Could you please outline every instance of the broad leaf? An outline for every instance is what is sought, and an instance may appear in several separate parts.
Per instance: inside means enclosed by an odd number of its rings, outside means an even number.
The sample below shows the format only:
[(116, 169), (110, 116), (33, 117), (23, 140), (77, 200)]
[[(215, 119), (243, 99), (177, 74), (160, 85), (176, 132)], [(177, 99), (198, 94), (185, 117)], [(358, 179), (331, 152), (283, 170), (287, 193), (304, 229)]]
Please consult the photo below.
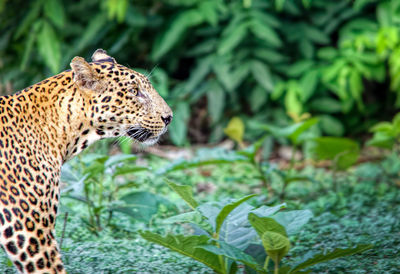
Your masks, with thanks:
[(292, 268), (289, 273), (294, 273), (302, 269), (306, 268), (315, 264), (327, 261), (346, 256), (349, 256), (354, 254), (361, 253), (373, 247), (373, 245), (358, 245), (358, 246), (354, 248), (350, 248), (342, 249), (338, 248), (334, 250), (331, 252), (324, 254), (311, 254), (307, 256), (306, 255), (306, 260), (299, 263), (293, 267)]
[(309, 210), (294, 210), (290, 211), (286, 211), (280, 212), (270, 217), (272, 218), (284, 227), (288, 235), (293, 235), (297, 233), (300, 229), (304, 225), (309, 222), (309, 221), (313, 216), (312, 212)]
[(197, 211), (190, 211), (192, 212), (188, 212), (173, 216), (164, 220), (163, 222), (168, 224), (173, 223), (189, 223), (193, 224), (197, 226), (211, 235), (213, 234), (213, 227), (209, 224), (211, 223), (207, 222), (201, 213)]
[(222, 267), (220, 263), (219, 258), (216, 254), (213, 253), (198, 247), (204, 245), (208, 245), (209, 237), (204, 235), (198, 236), (170, 235), (172, 234), (166, 235), (164, 238), (160, 235), (147, 231), (139, 231), (140, 235), (145, 239), (163, 246), (189, 257), (190, 257), (206, 265), (211, 268), (218, 273), (223, 273)]
[(218, 247), (214, 245), (204, 245), (197, 247), (206, 250), (213, 253), (217, 255), (222, 255), (233, 260), (241, 262), (246, 265), (256, 270), (261, 271), (261, 273), (264, 273), (262, 269), (254, 259), (253, 257), (247, 254), (241, 250), (237, 248), (222, 241), (218, 241), (217, 244), (218, 242), (219, 247)]
[(250, 223), (256, 231), (261, 239), (263, 235), (266, 231), (270, 231), (278, 233), (282, 235), (283, 236), (287, 237), (287, 233), (286, 232), (285, 227), (280, 224), (275, 220), (273, 218), (267, 217), (260, 217), (253, 213), (248, 214), (248, 219)]
[(320, 160), (332, 160), (336, 167), (340, 169), (346, 169), (352, 165), (356, 162), (358, 158), (360, 153), (360, 149), (358, 143), (350, 139), (345, 138), (333, 137), (320, 137), (313, 140), (314, 144), (312, 148), (310, 148), (311, 152), (314, 156), (316, 158)]
[(279, 264), (279, 263), (283, 257), (287, 254), (290, 249), (290, 243), (288, 238), (276, 232), (266, 231), (261, 237), (264, 248), (269, 257), (276, 263), (274, 264)]
[(183, 185), (179, 185), (172, 182), (168, 180), (166, 180), (167, 183), (169, 187), (173, 189), (192, 209), (195, 209), (198, 205), (198, 203), (194, 200), (192, 192), (192, 188), (191, 186)]
[(257, 195), (256, 194), (252, 194), (244, 197), (238, 200), (228, 204), (222, 208), (222, 209), (216, 218), (216, 233), (219, 234), (221, 227), (227, 216), (237, 207), (244, 202), (253, 197)]
[(138, 220), (146, 222), (150, 221), (154, 214), (158, 212), (159, 205), (162, 204), (169, 206), (174, 206), (169, 201), (165, 199), (158, 195), (145, 191), (140, 191), (138, 192), (132, 192), (125, 195), (120, 198), (120, 200), (125, 202), (125, 206), (115, 206), (109, 209), (111, 210), (120, 212), (130, 216)]

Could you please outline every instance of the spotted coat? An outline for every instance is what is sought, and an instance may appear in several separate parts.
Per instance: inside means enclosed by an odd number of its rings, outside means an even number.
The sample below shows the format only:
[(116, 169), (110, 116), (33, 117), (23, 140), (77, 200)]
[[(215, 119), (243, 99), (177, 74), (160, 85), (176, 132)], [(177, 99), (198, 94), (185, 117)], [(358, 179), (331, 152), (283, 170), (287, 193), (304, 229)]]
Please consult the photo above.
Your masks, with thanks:
[(20, 273), (65, 273), (59, 250), (54, 235), (54, 229), (59, 197), (59, 177), (62, 164), (97, 140), (108, 137), (129, 136), (141, 143), (154, 144), (165, 131), (172, 118), (172, 111), (165, 102), (154, 89), (147, 78), (141, 74), (119, 64), (103, 50), (99, 49), (93, 54), (91, 64), (80, 57), (75, 57), (71, 62), (71, 69), (42, 81), (10, 96), (0, 96), (0, 243)]

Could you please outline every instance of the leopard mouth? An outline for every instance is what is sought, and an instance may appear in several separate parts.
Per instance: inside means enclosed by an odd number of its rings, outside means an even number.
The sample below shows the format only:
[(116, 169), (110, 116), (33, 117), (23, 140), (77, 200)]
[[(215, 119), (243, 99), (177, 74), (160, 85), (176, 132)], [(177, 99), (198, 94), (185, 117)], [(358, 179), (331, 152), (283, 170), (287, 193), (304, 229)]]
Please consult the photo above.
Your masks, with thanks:
[(153, 133), (149, 130), (144, 128), (132, 128), (127, 131), (127, 136), (129, 136), (131, 138), (140, 142), (145, 142), (150, 139), (157, 139), (159, 138), (155, 137)]

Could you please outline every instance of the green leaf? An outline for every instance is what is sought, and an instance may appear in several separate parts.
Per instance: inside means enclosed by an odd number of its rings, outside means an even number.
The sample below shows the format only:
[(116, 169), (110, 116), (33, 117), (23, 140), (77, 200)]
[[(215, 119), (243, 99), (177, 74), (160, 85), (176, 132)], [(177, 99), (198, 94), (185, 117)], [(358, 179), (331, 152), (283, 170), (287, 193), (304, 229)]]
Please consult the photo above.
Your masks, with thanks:
[(341, 102), (337, 100), (329, 97), (320, 97), (311, 101), (309, 105), (311, 109), (318, 112), (327, 113), (336, 113), (341, 112), (342, 108)]
[(298, 89), (290, 88), (286, 94), (285, 99), (285, 108), (286, 112), (290, 113), (295, 114), (298, 116), (300, 116), (302, 114), (303, 110), (303, 105), (299, 99), (297, 95), (299, 92), (296, 90)]
[(315, 158), (322, 160), (323, 159), (332, 160), (335, 166), (339, 169), (346, 169), (355, 163), (359, 157), (360, 151), (359, 144), (350, 139), (335, 137), (321, 137), (313, 139), (313, 147), (310, 149)]
[(221, 228), (223, 223), (228, 215), (237, 207), (244, 202), (253, 197), (257, 195), (256, 194), (252, 194), (244, 197), (240, 199), (228, 204), (222, 208), (222, 209), (216, 218), (216, 233), (219, 234)]
[(187, 185), (179, 185), (172, 182), (166, 179), (166, 181), (169, 187), (173, 189), (192, 209), (195, 209), (198, 205), (198, 203), (194, 200), (192, 192), (192, 187)]
[(104, 164), (106, 168), (107, 167), (111, 167), (117, 164), (128, 161), (133, 161), (137, 159), (137, 156), (132, 154), (118, 154), (109, 157)]
[(332, 116), (326, 115), (322, 115), (324, 116), (320, 116), (320, 124), (321, 128), (327, 135), (334, 136), (343, 136), (345, 132), (345, 129), (341, 121), (337, 119)]
[(39, 32), (37, 41), (38, 45), (38, 49), (40, 54), (44, 60), (47, 66), (51, 69), (52, 73), (57, 73), (60, 69), (61, 57), (61, 53), (60, 42), (54, 30), (50, 24), (43, 20), (42, 28)]
[(174, 110), (174, 118), (172, 122), (169, 127), (170, 127), (169, 134), (173, 143), (178, 146), (182, 145), (184, 144), (186, 140), (187, 130), (187, 124), (189, 120), (190, 116), (190, 112), (189, 105), (185, 102), (179, 102), (176, 106)]
[(338, 248), (326, 254), (314, 254), (304, 261), (299, 263), (293, 267), (291, 269), (289, 273), (294, 273), (302, 269), (306, 268), (315, 264), (323, 262), (332, 260), (338, 258), (364, 252), (365, 251), (370, 249), (374, 246), (372, 245), (359, 245), (354, 248), (350, 248), (342, 249)]
[(272, 92), (274, 89), (274, 84), (272, 79), (270, 70), (268, 66), (260, 61), (254, 60), (251, 64), (252, 75), (261, 86), (266, 90)]
[(189, 160), (183, 159), (179, 159), (157, 170), (156, 174), (160, 175), (168, 172), (180, 170), (208, 165), (226, 164), (230, 164), (234, 162), (247, 162), (248, 158), (233, 151), (229, 151), (222, 149), (203, 149), (198, 151), (199, 154), (202, 150), (205, 152)]
[(229, 122), (227, 126), (224, 130), (224, 133), (231, 139), (235, 141), (240, 144), (243, 142), (244, 128), (245, 128), (244, 125), (243, 121), (238, 117), (233, 117)]
[(294, 64), (292, 64), (286, 72), (286, 74), (290, 77), (297, 77), (304, 74), (304, 73), (308, 71), (314, 66), (314, 62), (310, 60), (303, 60), (299, 61)]
[(275, 30), (266, 24), (265, 24), (258, 20), (252, 20), (250, 24), (250, 29), (255, 36), (264, 41), (269, 46), (276, 47), (280, 47), (282, 46), (282, 42)]
[(265, 48), (257, 48), (257, 49), (253, 51), (254, 56), (255, 56), (263, 61), (268, 62), (266, 63), (278, 64), (283, 63), (287, 61), (288, 57), (278, 52), (279, 51), (272, 50)]
[(304, 30), (304, 34), (307, 38), (316, 43), (321, 44), (328, 44), (330, 41), (329, 36), (327, 35), (322, 31), (311, 25), (305, 25)]
[(206, 250), (213, 253), (214, 254), (218, 255), (222, 255), (233, 260), (241, 262), (246, 265), (254, 269), (255, 270), (260, 271), (263, 273), (262, 267), (260, 267), (253, 257), (247, 254), (241, 250), (237, 248), (222, 241), (218, 241), (219, 247), (218, 247), (214, 245), (204, 245), (197, 247)]
[(99, 14), (93, 17), (90, 21), (88, 25), (80, 37), (81, 37), (78, 41), (76, 45), (73, 49), (74, 52), (78, 52), (89, 46), (93, 41), (107, 22), (107, 17), (104, 13), (99, 13)]
[(218, 273), (224, 273), (223, 269), (220, 263), (219, 258), (216, 254), (213, 253), (198, 247), (203, 245), (207, 245), (210, 238), (204, 235), (198, 236), (170, 235), (170, 234), (163, 237), (160, 235), (147, 231), (139, 231), (140, 235), (145, 239), (171, 249), (171, 250), (192, 258), (202, 263), (211, 268)]
[(46, 1), (46, 3), (44, 6), (44, 10), (45, 14), (52, 22), (56, 27), (60, 28), (64, 27), (66, 19), (63, 4), (60, 0), (52, 0), (50, 1)]
[(338, 53), (337, 49), (332, 47), (325, 47), (318, 50), (317, 56), (321, 59), (329, 61), (332, 60), (337, 57)]
[(253, 113), (257, 113), (261, 108), (267, 101), (268, 97), (268, 91), (267, 91), (263, 88), (262, 87), (257, 85), (252, 91), (250, 95), (249, 100), (250, 106)]
[(132, 192), (125, 195), (120, 198), (120, 200), (125, 202), (125, 206), (115, 206), (110, 208), (110, 210), (120, 212), (128, 215), (138, 220), (145, 222), (149, 222), (153, 216), (158, 212), (159, 205), (162, 204), (169, 205), (173, 205), (169, 201), (155, 194), (145, 191), (140, 191), (136, 192)]
[(27, 15), (24, 18), (18, 25), (18, 27), (15, 32), (14, 39), (18, 39), (24, 34), (31, 28), (33, 24), (37, 24), (37, 23), (42, 21), (37, 19), (41, 18), (40, 17), (39, 13), (40, 13), (44, 1), (33, 1), (33, 3), (30, 8), (29, 6), (29, 11)]
[(205, 219), (201, 213), (197, 211), (190, 211), (192, 212), (188, 212), (173, 216), (164, 220), (163, 223), (169, 224), (174, 223), (190, 223), (195, 225), (199, 227), (211, 235), (213, 234), (213, 229), (209, 222)]
[(203, 16), (198, 10), (194, 9), (192, 10), (188, 10), (184, 12), (179, 13), (179, 16), (173, 17), (174, 19), (168, 27), (162, 34), (162, 36), (158, 38), (157, 42), (153, 48), (151, 55), (152, 60), (158, 60), (171, 50), (184, 36), (184, 33), (190, 28), (200, 24), (205, 20)]
[(293, 235), (297, 233), (305, 224), (309, 222), (309, 220), (313, 217), (313, 213), (309, 210), (292, 210), (290, 211), (284, 211), (280, 212), (270, 217), (272, 218), (284, 227), (288, 235)]
[(319, 74), (318, 70), (312, 70), (310, 71), (305, 73), (301, 78), (299, 84), (302, 92), (301, 92), (300, 96), (301, 100), (303, 103), (307, 101), (315, 92), (316, 88), (318, 82)]
[(208, 21), (212, 26), (216, 26), (218, 22), (218, 2), (216, 1), (201, 1), (199, 5), (199, 10), (202, 15), (206, 21)]
[(213, 124), (217, 123), (220, 119), (222, 115), (225, 105), (225, 93), (218, 83), (214, 82), (211, 82), (211, 84), (207, 92), (207, 103), (208, 113), (210, 114), (211, 120)]
[(263, 234), (268, 231), (270, 231), (278, 233), (286, 237), (287, 237), (287, 233), (286, 232), (285, 227), (280, 224), (272, 218), (268, 217), (260, 217), (253, 213), (248, 214), (248, 219), (250, 223), (256, 231), (260, 238), (262, 238)]
[(265, 231), (261, 238), (265, 250), (269, 257), (278, 265), (282, 258), (287, 254), (290, 249), (290, 243), (288, 238), (279, 233), (270, 231)]
[(367, 141), (366, 145), (371, 146), (373, 146), (386, 149), (392, 149), (396, 142), (396, 139), (392, 136), (391, 136), (384, 132), (376, 132), (373, 137), (373, 138)]
[(242, 23), (234, 29), (223, 36), (221, 41), (219, 42), (218, 51), (217, 49), (218, 54), (222, 55), (232, 51), (241, 41), (243, 41), (247, 33), (248, 25), (247, 23)]
[(318, 118), (312, 118), (305, 121), (300, 122), (286, 127), (278, 127), (266, 124), (260, 125), (260, 127), (269, 132), (274, 136), (278, 137), (282, 137), (289, 138), (294, 144), (298, 144), (299, 138), (300, 135), (314, 125), (319, 121)]

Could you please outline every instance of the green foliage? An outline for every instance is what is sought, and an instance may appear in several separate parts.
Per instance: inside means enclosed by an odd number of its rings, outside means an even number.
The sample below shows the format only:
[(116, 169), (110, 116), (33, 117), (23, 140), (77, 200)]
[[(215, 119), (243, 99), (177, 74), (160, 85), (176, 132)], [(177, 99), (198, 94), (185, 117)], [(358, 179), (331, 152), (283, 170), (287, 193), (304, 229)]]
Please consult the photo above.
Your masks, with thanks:
[(61, 174), (61, 181), (68, 183), (68, 187), (62, 190), (63, 197), (67, 197), (85, 204), (87, 215), (84, 220), (90, 231), (97, 232), (104, 229), (104, 221), (108, 226), (112, 221), (114, 212), (119, 212), (127, 215), (139, 221), (148, 222), (158, 211), (161, 204), (174, 211), (174, 205), (167, 200), (155, 194), (145, 191), (130, 191), (131, 188), (138, 187), (136, 183), (130, 179), (121, 180), (120, 176), (132, 175), (138, 172), (148, 171), (148, 168), (135, 165), (131, 163), (138, 158), (134, 155), (128, 154), (123, 154), (111, 156), (104, 156), (96, 154), (86, 154), (79, 160), (73, 160), (64, 165)]
[(321, 160), (332, 160), (333, 167), (336, 169), (346, 169), (352, 165), (356, 162), (360, 154), (360, 148), (357, 142), (347, 138), (333, 137), (320, 137), (313, 140), (314, 147), (310, 148), (311, 152), (316, 159)]
[(400, 136), (400, 114), (397, 114), (393, 119), (391, 123), (389, 122), (381, 122), (372, 127), (370, 131), (374, 133), (373, 137), (367, 143), (367, 145), (374, 146), (387, 149), (391, 149), (398, 143)]
[[(323, 134), (342, 136), (347, 133), (365, 132), (370, 125), (363, 122), (366, 118), (389, 115), (394, 108), (400, 105), (399, 89), (400, 85), (399, 68), (400, 45), (398, 20), (400, 14), (398, 1), (392, 0), (365, 2), (341, 0), (328, 3), (324, 0), (306, 1), (232, 1), (218, 0), (196, 1), (157, 0), (145, 1), (111, 0), (97, 1), (87, 0), (77, 3), (60, 0), (50, 1), (36, 0), (28, 2), (19, 1), (4, 1), (0, 10), (2, 21), (0, 28), (0, 55), (2, 62), (0, 69), (0, 93), (10, 93), (67, 68), (74, 55), (89, 57), (95, 48), (106, 48), (120, 63), (151, 70), (156, 66), (150, 78), (156, 88), (173, 108), (175, 117), (170, 127), (170, 138), (173, 143), (180, 146), (188, 144), (188, 135), (195, 141), (220, 141), (224, 136), (222, 131), (233, 117), (239, 117), (247, 127), (243, 139), (257, 140), (261, 133), (247, 124), (255, 121), (281, 127), (290, 124), (283, 113), (298, 117), (306, 113), (319, 118), (318, 128)], [(205, 134), (191, 134), (187, 127), (195, 120)], [(385, 93), (386, 86), (390, 87), (391, 93)]]
[[(180, 234), (175, 235), (169, 234), (164, 236), (148, 231), (140, 231), (141, 236), (147, 240), (161, 245), (203, 263), (218, 273), (236, 273), (238, 269), (237, 264), (241, 263), (260, 273), (273, 273), (268, 263), (272, 259), (274, 267), (274, 273), (280, 273), (280, 269), (288, 273), (300, 273), (299, 271), (317, 263), (361, 252), (371, 248), (371, 245), (362, 245), (355, 248), (343, 249), (338, 249), (326, 254), (315, 254), (294, 266), (282, 266), (281, 261), (291, 248), (287, 230), (290, 226), (295, 226), (294, 230), (299, 230), (312, 216), (308, 210), (291, 211), (274, 214), (283, 204), (273, 208), (262, 206), (257, 209), (244, 202), (255, 195), (250, 195), (234, 201), (228, 200), (217, 203), (209, 202), (198, 206), (190, 213), (194, 213), (201, 218), (201, 222), (208, 221), (208, 229), (204, 230), (204, 234), (200, 236), (195, 235), (187, 236)], [(267, 255), (264, 264), (260, 265), (254, 257), (244, 251), (258, 236)], [(188, 222), (195, 226), (199, 226), (198, 219), (187, 218), (188, 212), (172, 218), (178, 222)], [(188, 195), (182, 195), (182, 186), (173, 185), (173, 190), (177, 189), (179, 195), (187, 200)], [(285, 216), (279, 218), (278, 214)], [(282, 222), (278, 220), (287, 220)]]

